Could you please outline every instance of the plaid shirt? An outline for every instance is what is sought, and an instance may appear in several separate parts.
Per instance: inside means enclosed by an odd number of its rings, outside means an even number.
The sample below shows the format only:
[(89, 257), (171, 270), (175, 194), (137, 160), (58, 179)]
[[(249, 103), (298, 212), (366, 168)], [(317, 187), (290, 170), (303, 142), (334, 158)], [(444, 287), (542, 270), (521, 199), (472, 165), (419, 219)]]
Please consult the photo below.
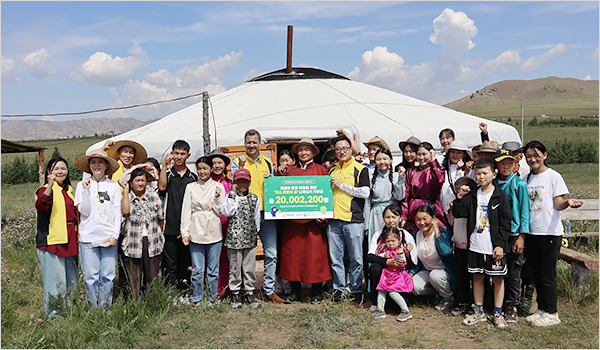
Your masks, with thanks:
[(130, 213), (125, 216), (126, 221), (125, 226), (125, 235), (122, 244), (122, 248), (125, 256), (132, 258), (142, 258), (142, 240), (143, 228), (146, 227), (148, 235), (148, 251), (149, 257), (157, 256), (162, 253), (164, 245), (164, 236), (159, 224), (160, 220), (164, 219), (164, 213), (161, 200), (156, 192), (147, 190), (141, 200), (132, 192), (129, 193), (130, 208)]

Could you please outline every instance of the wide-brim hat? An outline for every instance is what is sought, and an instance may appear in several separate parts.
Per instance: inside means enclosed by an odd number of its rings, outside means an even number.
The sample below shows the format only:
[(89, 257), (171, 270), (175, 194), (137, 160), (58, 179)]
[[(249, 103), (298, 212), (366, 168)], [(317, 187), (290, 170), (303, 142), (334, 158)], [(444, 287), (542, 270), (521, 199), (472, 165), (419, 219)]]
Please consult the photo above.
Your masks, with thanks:
[(87, 173), (92, 173), (89, 166), (89, 160), (92, 158), (102, 158), (108, 162), (108, 167), (105, 174), (109, 176), (116, 172), (120, 166), (118, 162), (113, 158), (108, 156), (104, 150), (100, 149), (95, 150), (91, 151), (90, 155), (82, 156), (77, 158), (74, 162), (75, 166), (80, 170)]
[(488, 153), (495, 153), (498, 149), (498, 143), (495, 141), (484, 141), (481, 146), (481, 148), (476, 152), (483, 153), (481, 152)]
[(505, 149), (512, 151), (514, 154), (514, 152), (518, 153), (522, 152), (522, 147), (521, 143), (514, 141), (509, 141), (502, 144), (502, 148)]
[(387, 143), (387, 142), (378, 136), (374, 136), (370, 141), (362, 143), (368, 148), (370, 144), (375, 144), (379, 146), (388, 150), (391, 150), (390, 146)]
[(299, 143), (293, 145), (292, 147), (292, 151), (297, 154), (298, 154), (297, 148), (302, 145), (307, 145), (312, 147), (313, 149), (313, 156), (319, 155), (320, 151), (318, 147), (317, 147), (312, 139), (308, 137), (303, 137), (299, 142)]
[(107, 151), (108, 156), (114, 159), (118, 160), (118, 155), (117, 155), (119, 148), (125, 146), (129, 146), (135, 149), (135, 154), (132, 161), (132, 165), (140, 164), (143, 160), (147, 158), (147, 152), (144, 147), (140, 144), (134, 141), (130, 140), (120, 140), (116, 141), (113, 147)]
[(452, 141), (450, 145), (448, 147), (445, 154), (448, 155), (451, 149), (453, 149), (463, 151), (470, 155), (470, 150), (467, 145), (468, 144), (458, 141)]
[(221, 158), (224, 162), (226, 167), (230, 164), (230, 158), (226, 155), (219, 149), (218, 148), (211, 151), (208, 156), (211, 160), (216, 157), (217, 157)]
[(500, 162), (505, 159), (508, 158), (509, 158), (514, 160), (515, 158), (512, 151), (508, 149), (504, 148), (503, 148), (495, 152), (494, 160), (497, 162)]
[(405, 149), (407, 144), (412, 144), (417, 146), (421, 144), (421, 141), (417, 138), (415, 136), (411, 136), (405, 141), (399, 142), (399, 144), (398, 144), (401, 151), (405, 151), (403, 150)]

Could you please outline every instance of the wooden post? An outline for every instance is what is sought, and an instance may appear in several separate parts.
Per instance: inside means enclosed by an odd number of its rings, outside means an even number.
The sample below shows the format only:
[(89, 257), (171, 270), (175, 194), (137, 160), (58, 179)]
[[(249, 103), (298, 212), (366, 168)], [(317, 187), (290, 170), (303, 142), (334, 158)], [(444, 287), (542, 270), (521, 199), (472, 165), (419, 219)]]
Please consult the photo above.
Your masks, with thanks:
[(44, 165), (44, 149), (40, 149), (38, 152), (38, 161), (39, 171), (38, 169), (39, 175), (39, 182), (41, 188), (44, 184), (45, 182), (45, 178), (44, 174), (45, 172)]
[(288, 24), (287, 29), (287, 56), (286, 73), (290, 73), (292, 70), (292, 52), (293, 32), (293, 26)]
[(210, 142), (209, 125), (208, 102), (208, 92), (204, 90), (202, 96), (203, 106), (203, 147), (205, 156), (210, 153)]

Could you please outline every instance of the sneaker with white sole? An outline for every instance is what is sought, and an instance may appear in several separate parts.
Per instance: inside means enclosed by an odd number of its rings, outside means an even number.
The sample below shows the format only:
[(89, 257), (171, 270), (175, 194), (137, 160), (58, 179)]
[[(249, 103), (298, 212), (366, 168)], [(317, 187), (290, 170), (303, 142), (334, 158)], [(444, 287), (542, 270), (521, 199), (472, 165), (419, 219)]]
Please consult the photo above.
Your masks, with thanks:
[(413, 318), (413, 316), (409, 310), (401, 310), (400, 314), (396, 317), (397, 321), (402, 322), (408, 321), (408, 320)]
[(501, 313), (497, 313), (492, 316), (492, 322), (495, 327), (501, 329), (503, 329), (507, 327), (507, 324), (504, 318)]
[(454, 299), (451, 297), (447, 299), (443, 299), (434, 307), (436, 310), (443, 311), (449, 311), (453, 308), (454, 304)]
[(370, 309), (369, 307), (369, 312), (373, 312), (379, 309), (377, 305), (375, 304), (373, 305), (371, 305)]
[(464, 314), (468, 308), (467, 304), (463, 303), (459, 303), (451, 312), (452, 315), (454, 316), (458, 316)]
[(463, 324), (468, 325), (468, 326), (473, 325), (481, 321), (486, 321), (486, 318), (484, 313), (480, 312), (478, 310), (474, 313), (466, 316), (463, 320)]
[(552, 313), (542, 312), (542, 315), (538, 318), (533, 321), (532, 322), (533, 325), (539, 327), (544, 327), (557, 325), (561, 323), (561, 321), (558, 316), (558, 313), (550, 314)]
[(231, 302), (231, 308), (234, 309), (239, 309), (243, 307), (241, 295), (239, 293), (235, 293), (230, 297), (232, 297)]
[(537, 319), (540, 318), (543, 313), (543, 311), (538, 309), (536, 312), (526, 317), (525, 320), (529, 322), (533, 322)]
[(517, 308), (514, 306), (507, 306), (504, 316), (506, 323), (516, 323), (518, 319), (518, 315)]
[(381, 319), (386, 318), (386, 313), (383, 311), (379, 309), (378, 309), (372, 313), (372, 317), (376, 319)]

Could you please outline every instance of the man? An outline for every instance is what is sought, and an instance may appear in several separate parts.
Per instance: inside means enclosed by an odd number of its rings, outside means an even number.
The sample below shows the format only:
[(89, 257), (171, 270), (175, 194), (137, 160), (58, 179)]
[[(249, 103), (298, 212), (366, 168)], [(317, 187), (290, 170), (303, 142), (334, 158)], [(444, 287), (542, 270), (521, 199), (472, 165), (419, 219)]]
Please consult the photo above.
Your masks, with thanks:
[(274, 176), (274, 170), (271, 161), (266, 157), (260, 153), (261, 136), (257, 130), (251, 129), (245, 133), (244, 141), (245, 153), (231, 162), (232, 175), (239, 169), (244, 168), (250, 170), (252, 181), (249, 188), (250, 192), (258, 196), (260, 202), (261, 218), (259, 235), (262, 243), (265, 255), (263, 284), (266, 300), (281, 304), (285, 301), (275, 293), (275, 281), (277, 258), (277, 234), (275, 220), (264, 220), (264, 179), (270, 176)]
[(363, 211), (365, 200), (370, 194), (368, 168), (357, 162), (353, 156), (351, 142), (347, 137), (342, 135), (334, 139), (334, 149), (338, 162), (330, 171), (333, 190), (334, 219), (330, 220), (327, 232), (329, 251), (332, 267), (333, 278), (334, 300), (339, 301), (344, 293), (346, 273), (343, 260), (346, 249), (350, 260), (349, 282), (352, 296), (355, 301), (360, 301), (362, 297), (362, 284), (363, 262), (362, 248), (364, 236), (364, 220)]

